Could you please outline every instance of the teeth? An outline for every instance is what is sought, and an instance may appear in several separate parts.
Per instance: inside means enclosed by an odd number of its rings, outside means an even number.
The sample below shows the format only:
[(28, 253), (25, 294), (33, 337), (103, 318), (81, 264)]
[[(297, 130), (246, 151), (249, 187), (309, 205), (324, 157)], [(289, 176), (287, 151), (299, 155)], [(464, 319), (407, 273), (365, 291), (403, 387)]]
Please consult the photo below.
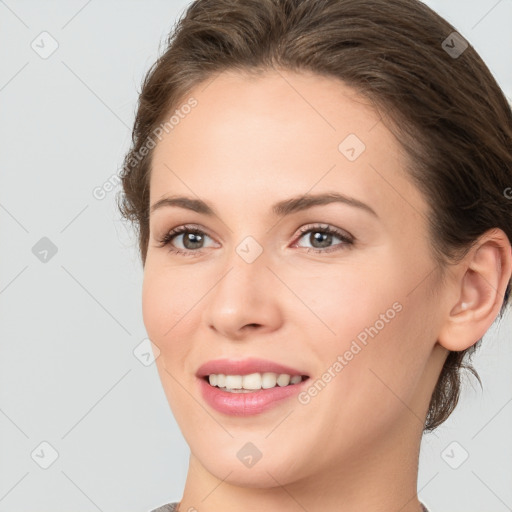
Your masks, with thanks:
[(211, 374), (208, 378), (210, 385), (224, 388), (228, 391), (233, 390), (256, 390), (272, 388), (278, 386), (282, 387), (291, 384), (296, 384), (302, 382), (302, 377), (298, 375), (291, 376), (287, 374), (279, 374), (272, 372), (266, 372), (264, 373), (255, 373), (243, 376), (237, 375)]
[(229, 389), (238, 389), (242, 388), (242, 376), (229, 375), (225, 375), (225, 383), (224, 387), (228, 388)]

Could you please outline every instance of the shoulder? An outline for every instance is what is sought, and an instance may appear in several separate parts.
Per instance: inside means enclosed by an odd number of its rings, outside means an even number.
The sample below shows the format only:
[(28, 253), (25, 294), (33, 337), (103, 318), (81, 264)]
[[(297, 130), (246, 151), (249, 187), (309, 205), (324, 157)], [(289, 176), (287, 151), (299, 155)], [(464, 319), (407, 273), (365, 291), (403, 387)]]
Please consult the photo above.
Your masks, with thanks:
[(173, 502), (161, 506), (157, 508), (150, 511), (151, 512), (175, 512), (179, 503), (180, 502)]

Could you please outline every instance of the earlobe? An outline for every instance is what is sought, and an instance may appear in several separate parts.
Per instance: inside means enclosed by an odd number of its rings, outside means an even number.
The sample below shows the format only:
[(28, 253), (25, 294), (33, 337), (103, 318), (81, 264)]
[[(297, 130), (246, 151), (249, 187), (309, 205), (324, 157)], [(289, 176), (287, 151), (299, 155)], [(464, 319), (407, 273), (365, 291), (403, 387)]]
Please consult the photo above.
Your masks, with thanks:
[(493, 229), (481, 236), (478, 242), (458, 265), (460, 267), (459, 278), (452, 283), (456, 288), (453, 295), (457, 297), (455, 304), (452, 304), (438, 337), (439, 344), (451, 351), (462, 351), (475, 344), (485, 334), (496, 318), (500, 310), (507, 285), (511, 277), (512, 258), (510, 242), (504, 232), (499, 229)]

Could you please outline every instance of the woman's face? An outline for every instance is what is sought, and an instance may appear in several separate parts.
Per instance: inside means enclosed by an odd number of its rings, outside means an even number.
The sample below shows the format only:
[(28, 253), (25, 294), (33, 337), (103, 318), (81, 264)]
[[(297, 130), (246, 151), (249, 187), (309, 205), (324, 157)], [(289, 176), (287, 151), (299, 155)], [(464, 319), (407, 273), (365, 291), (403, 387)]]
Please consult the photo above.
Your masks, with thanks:
[[(442, 320), (443, 297), (436, 265), (432, 259), (427, 236), (427, 203), (405, 174), (406, 159), (398, 143), (366, 101), (347, 86), (331, 78), (281, 71), (252, 77), (227, 72), (191, 91), (164, 134), (154, 150), (150, 189), (150, 205), (172, 196), (206, 203), (213, 213), (164, 202), (150, 213), (150, 237), (143, 282), (143, 319), (149, 337), (160, 350), (156, 363), (169, 404), (194, 457), (206, 471), (227, 482), (260, 487), (292, 482), (322, 472), (334, 475), (375, 454), (395, 453), (399, 445), (409, 451), (417, 446), (432, 391), (444, 358), (436, 339)], [(212, 387), (197, 375), (202, 364), (219, 359), (238, 361), (250, 358), (264, 359), (293, 369), (296, 374), (309, 376), (283, 398), (283, 387), (248, 393), (232, 393)], [(185, 225), (189, 231), (175, 235), (166, 246), (159, 243), (170, 230)], [(347, 200), (309, 202), (316, 196), (337, 195)], [(259, 373), (249, 367), (223, 372), (236, 375)], [(205, 387), (215, 404), (202, 396)]]

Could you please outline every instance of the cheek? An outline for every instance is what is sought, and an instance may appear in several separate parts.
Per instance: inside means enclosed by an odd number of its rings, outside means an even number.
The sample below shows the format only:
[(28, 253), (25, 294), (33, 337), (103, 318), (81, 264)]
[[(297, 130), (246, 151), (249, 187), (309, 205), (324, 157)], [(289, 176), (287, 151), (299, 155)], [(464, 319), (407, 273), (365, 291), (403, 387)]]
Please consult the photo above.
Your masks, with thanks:
[[(358, 326), (352, 322), (346, 327), (352, 331), (339, 341), (337, 354), (332, 354), (334, 360), (339, 354), (344, 356), (344, 364), (333, 392), (337, 397), (342, 397), (346, 408), (354, 417), (368, 420), (360, 425), (363, 437), (375, 435), (377, 424), (383, 429), (396, 423), (398, 417), (414, 423), (422, 416), (422, 410), (415, 410), (416, 404), (415, 398), (423, 371), (428, 358), (431, 345), (426, 322), (418, 321), (423, 315), (422, 303), (402, 297), (398, 294), (391, 294), (388, 300), (384, 301), (380, 308), (378, 304), (373, 304), (363, 324)], [(351, 425), (349, 417), (343, 424)], [(394, 309), (391, 304), (394, 298), (400, 299), (393, 303)]]
[[(183, 389), (183, 372), (187, 373), (192, 370), (187, 365), (191, 348), (190, 341), (190, 334), (192, 330), (197, 328), (197, 319), (195, 319), (193, 306), (198, 299), (192, 291), (186, 294), (187, 286), (183, 279), (179, 277), (179, 273), (169, 271), (167, 275), (162, 268), (155, 268), (146, 266), (142, 287), (142, 309), (143, 321), (149, 338), (159, 348), (159, 356), (155, 361), (165, 395), (172, 411), (181, 414), (179, 418), (180, 422), (187, 422), (190, 413), (187, 404), (189, 396)], [(177, 384), (176, 378), (180, 379), (181, 385)]]
[(296, 321), (308, 330), (314, 329), (323, 340), (336, 342), (341, 344), (355, 336), (366, 327), (379, 319), (379, 315), (391, 307), (396, 300), (396, 294), (392, 285), (382, 276), (372, 276), (370, 265), (348, 264), (319, 270), (303, 269), (302, 273), (287, 274), (286, 281), (296, 294), (302, 300), (303, 304), (294, 303), (297, 316)]
[(150, 339), (160, 347), (161, 336), (165, 333), (164, 327), (170, 320), (168, 317), (170, 309), (165, 307), (168, 298), (164, 292), (161, 281), (159, 281), (151, 270), (146, 265), (142, 287), (142, 311), (143, 321), (147, 332)]
[(179, 273), (174, 272), (166, 274), (163, 270), (155, 270), (146, 266), (142, 287), (142, 314), (145, 327), (149, 337), (160, 349), (163, 355), (170, 350), (179, 350), (180, 345), (179, 340), (191, 322), (194, 313), (193, 306), (197, 299), (196, 294), (179, 277)]
[(371, 404), (383, 414), (403, 408), (397, 394), (404, 402), (410, 399), (423, 365), (428, 358), (429, 342), (429, 328), (424, 297), (421, 292), (409, 294), (417, 280), (413, 275), (410, 281), (400, 272), (400, 265), (385, 265), (383, 258), (374, 276), (369, 272), (363, 273), (356, 267), (330, 273), (329, 277), (303, 283), (296, 293), (307, 298), (306, 303), (314, 314), (304, 314), (296, 320), (304, 327), (308, 343), (317, 360), (322, 362), (324, 368), (319, 368), (319, 376), (329, 371), (338, 377), (331, 379), (336, 382), (328, 393), (333, 401), (340, 396), (349, 401), (350, 407), (361, 408), (363, 403)]
[[(405, 339), (409, 326), (403, 309), (397, 316), (376, 333), (372, 330), (365, 331), (352, 324), (349, 328), (354, 332), (367, 334), (366, 343), (362, 343), (356, 336), (347, 335), (328, 347), (330, 352), (322, 354), (325, 363), (324, 374), (318, 375), (315, 385), (319, 390), (309, 405), (311, 411), (316, 410), (318, 417), (324, 417), (318, 428), (322, 430), (327, 438), (336, 439), (341, 427), (345, 435), (338, 442), (343, 446), (350, 439), (352, 445), (369, 446), (376, 439), (398, 424), (403, 425), (402, 421), (415, 423), (421, 415), (421, 411), (414, 411), (414, 397), (418, 382), (422, 356), (416, 356), (410, 346), (403, 348), (409, 342)], [(327, 422), (325, 416), (331, 416)]]

